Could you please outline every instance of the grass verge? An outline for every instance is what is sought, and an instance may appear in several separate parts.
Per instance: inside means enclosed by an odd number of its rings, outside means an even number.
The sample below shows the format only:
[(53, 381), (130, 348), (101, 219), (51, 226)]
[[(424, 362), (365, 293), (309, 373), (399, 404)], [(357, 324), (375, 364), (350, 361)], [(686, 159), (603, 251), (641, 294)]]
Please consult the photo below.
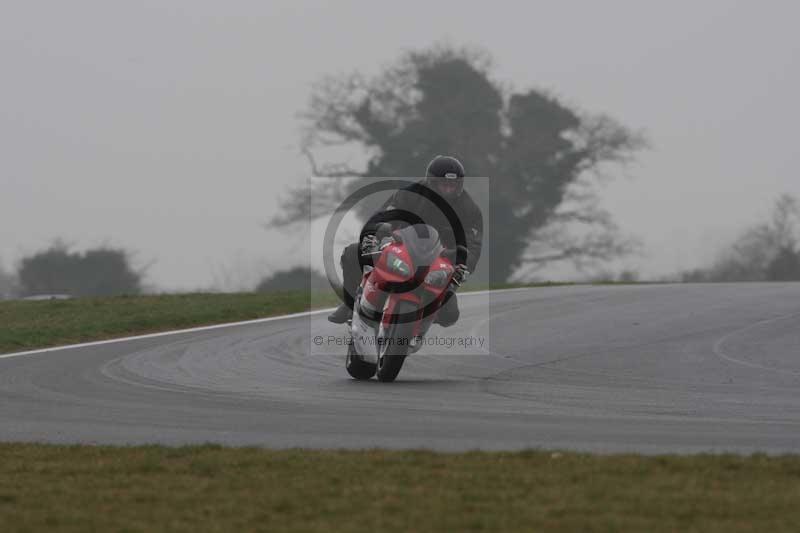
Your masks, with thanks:
[(124, 448), (0, 443), (0, 524), (3, 531), (295, 531), (518, 531), (527, 530), (578, 531), (796, 531), (800, 520), (800, 458), (793, 456), (605, 456), (546, 452), (441, 454), (417, 451), (328, 451), (239, 449), (210, 446), (171, 448), (153, 446)]
[[(199, 293), (189, 294), (128, 296), (101, 298), (78, 298), (70, 300), (28, 301), (21, 300), (0, 301), (0, 354), (39, 348), (86, 342), (193, 327), (262, 318), (333, 306), (340, 302), (331, 291), (321, 291), (310, 294), (303, 291), (288, 292), (223, 294)], [(539, 287), (556, 287), (574, 284), (568, 283), (541, 283), (533, 284), (469, 285), (466, 290), (476, 290)]]
[[(28, 301), (0, 301), (0, 353), (77, 343), (214, 324), (247, 320), (305, 311), (313, 306), (308, 293), (298, 291), (263, 294), (246, 293), (238, 294), (194, 294), (127, 296), (103, 298), (81, 298), (70, 300)], [(314, 307), (330, 306), (337, 302), (334, 294), (313, 295)]]

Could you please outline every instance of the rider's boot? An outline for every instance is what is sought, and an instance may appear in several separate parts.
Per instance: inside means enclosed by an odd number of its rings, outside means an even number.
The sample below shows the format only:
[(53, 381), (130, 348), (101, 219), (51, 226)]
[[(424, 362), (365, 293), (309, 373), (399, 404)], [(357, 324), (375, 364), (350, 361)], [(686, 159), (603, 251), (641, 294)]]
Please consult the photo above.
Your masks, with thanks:
[(450, 292), (445, 296), (445, 300), (435, 317), (434, 324), (437, 324), (443, 327), (449, 327), (453, 325), (458, 321), (460, 314), (457, 298), (454, 292)]
[(343, 324), (352, 318), (353, 312), (351, 308), (345, 303), (343, 303), (338, 306), (336, 310), (328, 316), (328, 320), (333, 323), (338, 324)]

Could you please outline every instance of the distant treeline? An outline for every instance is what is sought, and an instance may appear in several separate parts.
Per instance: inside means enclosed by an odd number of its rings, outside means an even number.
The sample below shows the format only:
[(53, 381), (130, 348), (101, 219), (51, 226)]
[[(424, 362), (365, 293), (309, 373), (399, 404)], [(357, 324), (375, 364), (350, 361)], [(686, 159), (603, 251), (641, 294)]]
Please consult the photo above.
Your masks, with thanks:
[(132, 267), (129, 253), (122, 249), (104, 246), (82, 252), (72, 251), (65, 243), (57, 242), (46, 249), (25, 257), (19, 262), (15, 274), (0, 273), (0, 296), (8, 298), (13, 296), (66, 295), (75, 297), (90, 296), (104, 296), (141, 293), (143, 272)]
[(710, 267), (684, 272), (681, 277), (684, 282), (726, 282), (749, 281), (800, 281), (800, 204), (797, 199), (789, 195), (783, 195), (776, 202), (770, 219), (747, 229), (741, 236), (722, 252)]
[[(104, 246), (81, 252), (71, 250), (69, 246), (59, 241), (45, 249), (25, 257), (19, 262), (13, 274), (0, 269), (0, 299), (20, 297), (63, 295), (73, 297), (87, 297), (142, 294), (144, 271), (133, 266), (130, 252), (120, 248)], [(325, 276), (307, 267), (297, 266), (264, 277), (253, 289), (257, 292), (273, 292), (297, 290), (323, 290), (331, 287)]]
[[(23, 258), (12, 275), (0, 269), (0, 298), (23, 297), (42, 295), (65, 295), (73, 297), (128, 295), (143, 293), (144, 270), (132, 267), (131, 254), (124, 249), (104, 246), (81, 252), (72, 251), (67, 245), (57, 242), (46, 249)], [(683, 272), (679, 278), (685, 282), (795, 281), (800, 281), (800, 201), (789, 195), (783, 195), (778, 199), (768, 220), (749, 228), (737, 239), (722, 251), (709, 267)], [(327, 290), (330, 286), (325, 276), (306, 266), (296, 266), (264, 277), (253, 289), (258, 292), (274, 292), (294, 290)], [(635, 273), (625, 272), (618, 277), (608, 274), (601, 279), (632, 281), (638, 278)]]

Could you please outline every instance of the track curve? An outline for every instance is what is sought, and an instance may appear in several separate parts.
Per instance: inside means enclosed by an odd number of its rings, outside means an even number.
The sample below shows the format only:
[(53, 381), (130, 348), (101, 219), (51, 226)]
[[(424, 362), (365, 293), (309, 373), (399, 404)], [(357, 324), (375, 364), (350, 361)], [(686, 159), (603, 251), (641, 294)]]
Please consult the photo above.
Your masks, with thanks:
[(462, 320), (454, 327), (430, 332), (440, 338), (484, 340), (484, 346), (428, 346), (408, 360), (396, 383), (357, 382), (348, 378), (343, 366), (345, 348), (335, 344), (344, 329), (327, 323), (323, 314), (0, 359), (0, 440), (121, 444), (154, 443), (177, 444), (208, 442), (276, 447), (482, 449), (558, 448), (608, 452), (664, 452), (731, 451), (800, 452), (800, 284), (719, 284), (541, 288), (461, 296)]

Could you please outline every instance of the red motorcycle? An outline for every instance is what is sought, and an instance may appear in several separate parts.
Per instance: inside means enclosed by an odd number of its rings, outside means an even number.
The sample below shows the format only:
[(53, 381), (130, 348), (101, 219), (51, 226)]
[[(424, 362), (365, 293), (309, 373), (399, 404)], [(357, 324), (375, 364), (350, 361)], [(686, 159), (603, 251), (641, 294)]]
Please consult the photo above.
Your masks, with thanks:
[(375, 376), (382, 382), (391, 382), (397, 377), (407, 356), (419, 350), (424, 343), (424, 338), (442, 305), (460, 286), (454, 276), (456, 255), (459, 263), (466, 262), (467, 249), (460, 245), (454, 250), (445, 249), (435, 228), (424, 224), (411, 225), (392, 232), (390, 225), (384, 224), (378, 229), (379, 249), (363, 254), (377, 257), (373, 261), (374, 267), (366, 266), (355, 300), (353, 318), (349, 325), (350, 337), (346, 362), (346, 370), (354, 379), (367, 380)]

